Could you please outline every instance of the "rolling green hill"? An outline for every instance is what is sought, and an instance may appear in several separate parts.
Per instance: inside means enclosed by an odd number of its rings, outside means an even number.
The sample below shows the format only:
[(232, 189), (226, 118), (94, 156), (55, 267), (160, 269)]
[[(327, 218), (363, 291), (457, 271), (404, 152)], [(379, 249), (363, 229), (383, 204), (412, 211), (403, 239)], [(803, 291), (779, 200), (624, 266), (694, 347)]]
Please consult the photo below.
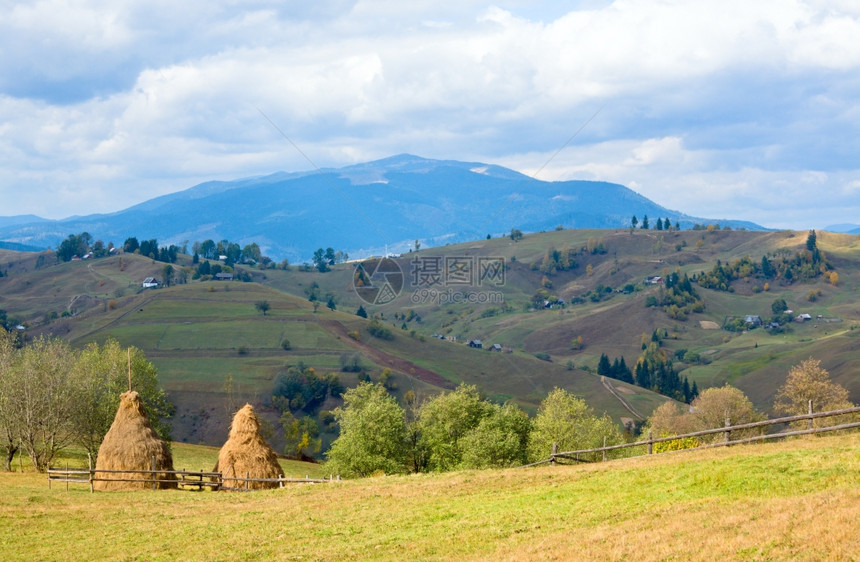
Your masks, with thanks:
[[(632, 367), (642, 351), (643, 335), (663, 334), (661, 345), (683, 375), (702, 388), (730, 383), (744, 390), (761, 410), (768, 411), (774, 394), (792, 365), (811, 356), (821, 360), (836, 381), (850, 390), (852, 400), (860, 403), (860, 298), (860, 238), (819, 232), (816, 242), (839, 278), (835, 286), (822, 276), (806, 282), (774, 280), (765, 288), (763, 279), (752, 276), (732, 282), (732, 293), (695, 286), (705, 310), (673, 320), (659, 307), (645, 307), (648, 299), (660, 294), (661, 286), (644, 283), (645, 277), (665, 277), (678, 270), (691, 276), (747, 256), (755, 263), (764, 255), (790, 254), (805, 248), (806, 232), (561, 230), (527, 236), (516, 242), (507, 237), (421, 250), (396, 258), (405, 282), (397, 299), (384, 305), (367, 305), (353, 289), (355, 264), (340, 264), (325, 273), (302, 267), (263, 270), (246, 268), (254, 283), (197, 281), (155, 290), (142, 290), (139, 283), (147, 276), (161, 277), (163, 264), (135, 254), (57, 264), (50, 253), (32, 254), (0, 250), (0, 307), (10, 319), (26, 324), (28, 337), (50, 332), (79, 345), (112, 337), (142, 349), (159, 370), (160, 379), (177, 407), (173, 436), (183, 442), (221, 444), (231, 411), (243, 401), (255, 402), (264, 417), (277, 427), (277, 412), (270, 406), (274, 378), (288, 366), (303, 364), (321, 373), (337, 373), (345, 386), (356, 384), (359, 374), (340, 371), (343, 361), (356, 357), (374, 381), (384, 369), (392, 370), (392, 392), (401, 397), (411, 389), (420, 398), (463, 382), (476, 384), (493, 400), (513, 399), (531, 412), (553, 386), (561, 386), (583, 396), (599, 412), (605, 411), (619, 421), (634, 421), (648, 415), (665, 397), (626, 383), (602, 380), (595, 373), (599, 356), (622, 357)], [(501, 294), (504, 302), (434, 302), (414, 281), (428, 263), (465, 260), (477, 265), (479, 258), (495, 258), (505, 263), (504, 282), (438, 287), (467, 296)], [(769, 320), (773, 301), (782, 298), (795, 313), (810, 313), (812, 321), (786, 324), (777, 335), (761, 328), (736, 333), (720, 329), (727, 318), (753, 314)], [(371, 336), (368, 321), (354, 314), (361, 305), (394, 333), (391, 341)], [(554, 271), (541, 266), (552, 249), (569, 252), (576, 266)], [(566, 302), (565, 307), (546, 308), (534, 294), (540, 289)], [(308, 293), (334, 296), (336, 311), (309, 302)], [(464, 343), (475, 338), (484, 341), (484, 349), (471, 349)], [(263, 300), (271, 305), (265, 316), (254, 305)], [(330, 397), (319, 409), (332, 409), (338, 401)], [(506, 352), (488, 351), (490, 344), (500, 344)], [(574, 350), (570, 342), (582, 337), (582, 347)], [(192, 265), (187, 255), (175, 268)]]

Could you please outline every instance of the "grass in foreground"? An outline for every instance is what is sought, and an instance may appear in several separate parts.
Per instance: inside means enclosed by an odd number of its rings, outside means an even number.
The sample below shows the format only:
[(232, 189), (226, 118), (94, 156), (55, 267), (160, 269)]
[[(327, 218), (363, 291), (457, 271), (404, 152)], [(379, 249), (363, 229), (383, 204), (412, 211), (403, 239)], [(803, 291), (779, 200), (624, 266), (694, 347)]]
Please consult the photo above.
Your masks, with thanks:
[(846, 435), (632, 459), (602, 464), (375, 478), (322, 485), (299, 485), (280, 490), (253, 493), (137, 492), (89, 493), (85, 487), (49, 490), (43, 474), (0, 474), (0, 547), (5, 559), (149, 559), (503, 559), (617, 559), (640, 560), (677, 559), (731, 559), (854, 560), (860, 549), (856, 523), (860, 516), (860, 433)]

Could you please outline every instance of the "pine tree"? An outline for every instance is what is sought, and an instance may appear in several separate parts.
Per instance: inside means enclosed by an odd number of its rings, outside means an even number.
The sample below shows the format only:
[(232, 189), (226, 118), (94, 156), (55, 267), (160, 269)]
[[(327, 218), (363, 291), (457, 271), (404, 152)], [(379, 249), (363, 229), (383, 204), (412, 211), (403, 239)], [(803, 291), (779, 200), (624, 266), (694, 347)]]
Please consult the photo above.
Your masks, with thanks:
[(635, 380), (636, 384), (643, 388), (650, 389), (652, 384), (650, 370), (648, 366), (647, 362), (643, 361), (638, 363), (636, 367)]
[(602, 353), (597, 367), (597, 374), (604, 376), (612, 376), (612, 368), (610, 364), (609, 360), (605, 353)]
[(619, 379), (630, 384), (634, 383), (633, 375), (630, 369), (626, 364), (623, 355), (619, 362), (619, 373), (617, 377)]

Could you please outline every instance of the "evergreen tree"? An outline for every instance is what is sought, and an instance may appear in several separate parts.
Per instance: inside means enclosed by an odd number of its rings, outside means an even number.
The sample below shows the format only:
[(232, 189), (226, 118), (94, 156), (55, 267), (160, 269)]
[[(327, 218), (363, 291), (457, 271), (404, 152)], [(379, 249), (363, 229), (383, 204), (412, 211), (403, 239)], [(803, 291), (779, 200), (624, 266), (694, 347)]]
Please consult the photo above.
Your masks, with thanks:
[(647, 362), (643, 361), (638, 363), (636, 367), (635, 380), (636, 384), (641, 387), (648, 389), (650, 389), (652, 385), (650, 369), (649, 368)]
[(605, 376), (612, 376), (612, 368), (610, 364), (609, 360), (605, 353), (601, 354), (597, 368), (597, 374)]
[(629, 368), (626, 364), (624, 357), (622, 356), (619, 361), (619, 373), (617, 377), (618, 379), (630, 384), (634, 384), (633, 374)]

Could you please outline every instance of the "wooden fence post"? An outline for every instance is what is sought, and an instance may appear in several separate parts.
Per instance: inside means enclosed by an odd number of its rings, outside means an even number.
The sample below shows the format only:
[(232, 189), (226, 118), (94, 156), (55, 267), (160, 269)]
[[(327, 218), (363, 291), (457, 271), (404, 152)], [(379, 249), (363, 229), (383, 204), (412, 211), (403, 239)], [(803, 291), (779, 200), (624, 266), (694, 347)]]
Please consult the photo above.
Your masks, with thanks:
[(552, 446), (551, 461), (551, 465), (555, 466), (556, 462), (556, 457), (558, 445), (555, 441)]
[[(727, 429), (724, 433), (725, 435), (725, 441), (726, 443), (730, 442), (730, 437), (731, 431)], [(730, 419), (728, 415), (725, 420), (725, 426), (726, 428), (730, 427)]]
[(91, 453), (88, 453), (88, 475), (90, 490), (92, 494), (94, 491), (94, 473), (93, 468), (92, 457)]
[(604, 463), (606, 460), (606, 443), (607, 439), (605, 435), (603, 438), (603, 444), (602, 459)]
[(152, 490), (156, 490), (156, 480), (155, 471), (156, 461), (156, 457), (154, 454), (151, 459), (151, 466), (152, 486)]
[(649, 455), (653, 454), (653, 448), (652, 433), (649, 429), (648, 436), (648, 453)]
[[(812, 400), (808, 400), (808, 412), (811, 416), (813, 412), (813, 404)], [(808, 420), (808, 429), (811, 430), (813, 429), (813, 419), (811, 418), (809, 419)]]

